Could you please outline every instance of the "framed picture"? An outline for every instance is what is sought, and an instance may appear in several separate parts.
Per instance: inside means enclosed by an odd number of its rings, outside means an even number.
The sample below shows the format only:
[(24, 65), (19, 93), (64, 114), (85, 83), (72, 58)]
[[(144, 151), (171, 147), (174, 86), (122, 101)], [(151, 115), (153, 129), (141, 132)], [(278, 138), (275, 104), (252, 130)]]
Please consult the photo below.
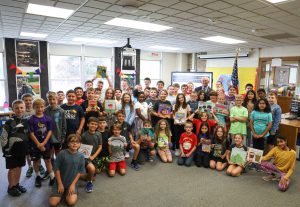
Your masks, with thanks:
[(35, 99), (36, 98), (40, 98), (41, 97), (40, 80), (40, 75), (36, 75), (26, 75), (25, 76), (21, 75), (16, 75), (16, 83), (17, 89), (16, 87), (17, 93), (18, 100), (19, 99), (21, 99), (22, 95), (28, 93), (33, 95)]
[(191, 82), (194, 84), (194, 88), (201, 86), (202, 86), (202, 80), (204, 77), (208, 77), (210, 81), (209, 82), (209, 87), (212, 88), (213, 80), (213, 73), (211, 72), (172, 72), (171, 77), (171, 84), (177, 83), (181, 86), (183, 84), (188, 84), (186, 83)]
[(17, 40), (15, 41), (16, 51), (16, 59), (17, 67), (21, 68), (23, 70), (21, 71), (30, 72), (34, 72), (36, 69), (40, 67), (39, 45), (39, 42), (37, 41), (25, 40)]

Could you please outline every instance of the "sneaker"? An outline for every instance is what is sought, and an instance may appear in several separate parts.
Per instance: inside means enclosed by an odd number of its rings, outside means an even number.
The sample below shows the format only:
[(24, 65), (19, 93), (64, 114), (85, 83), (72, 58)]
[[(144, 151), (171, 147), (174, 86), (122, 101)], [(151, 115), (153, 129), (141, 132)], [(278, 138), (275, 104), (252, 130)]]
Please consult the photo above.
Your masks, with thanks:
[(45, 172), (45, 170), (43, 166), (41, 165), (40, 164), (39, 171), (42, 176)]
[(131, 168), (132, 168), (137, 171), (139, 171), (140, 167), (138, 163), (136, 162), (131, 162), (131, 165), (130, 163)]
[(125, 155), (125, 159), (129, 159), (130, 157), (130, 156), (129, 152), (126, 151)]
[(7, 191), (8, 194), (14, 197), (17, 197), (21, 195), (22, 194), (18, 189), (16, 186), (11, 187), (13, 188), (8, 188)]
[(35, 186), (37, 187), (41, 187), (42, 183), (41, 182), (42, 180), (40, 176), (37, 176), (35, 180)]
[(88, 181), (90, 182), (87, 182), (86, 187), (86, 192), (91, 193), (93, 190), (93, 186), (92, 182)]
[(26, 177), (28, 177), (28, 178), (32, 176), (33, 171), (33, 167), (31, 166), (30, 165), (26, 173)]
[(177, 157), (181, 155), (179, 154), (181, 154), (179, 149), (176, 149), (175, 152), (175, 156), (177, 156)]
[(46, 180), (50, 177), (48, 171), (46, 171), (43, 176), (42, 179), (42, 180)]
[(22, 193), (26, 193), (27, 191), (27, 189), (23, 186), (19, 185), (19, 182), (15, 187)]
[(265, 176), (261, 178), (266, 181), (270, 181), (277, 180), (276, 176), (272, 175), (267, 175), (269, 176)]
[(154, 160), (153, 156), (149, 156), (148, 160), (150, 161), (148, 162), (154, 162)]
[[(55, 181), (55, 176), (52, 180), (51, 177), (49, 181), (49, 186), (53, 186)], [(49, 177), (50, 177), (50, 176), (49, 175)]]

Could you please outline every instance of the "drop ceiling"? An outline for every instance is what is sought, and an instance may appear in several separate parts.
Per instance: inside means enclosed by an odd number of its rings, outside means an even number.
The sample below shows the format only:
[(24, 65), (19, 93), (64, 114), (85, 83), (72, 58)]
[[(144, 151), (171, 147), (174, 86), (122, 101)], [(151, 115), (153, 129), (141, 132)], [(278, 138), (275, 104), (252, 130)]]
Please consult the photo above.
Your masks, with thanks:
[[(154, 45), (182, 48), (181, 52), (206, 52), (224, 50), (233, 50), (237, 47), (246, 48), (257, 48), (283, 46), (300, 44), (300, 0), (296, 0), (281, 4), (274, 5), (268, 4), (263, 0), (193, 0), (140, 0), (136, 1), (128, 0), (32, 0), (0, 0), (0, 37), (20, 38), (20, 31), (42, 33), (49, 34), (45, 40), (54, 43), (75, 44), (71, 40), (76, 37), (83, 37), (116, 40), (114, 45), (105, 45), (93, 44), (97, 46), (125, 46), (127, 36), (131, 38), (131, 46), (148, 51)], [(172, 29), (161, 32), (153, 32), (106, 25), (104, 23), (116, 17), (124, 18), (155, 23), (173, 27)], [(29, 2), (39, 4), (76, 10), (74, 14), (67, 19), (63, 19), (27, 14), (25, 12)], [(246, 41), (246, 44), (231, 45), (209, 42), (200, 38), (221, 35)], [(139, 8), (135, 13), (126, 13), (121, 6), (133, 4)], [(269, 39), (263, 37), (285, 33), (287, 38)]]

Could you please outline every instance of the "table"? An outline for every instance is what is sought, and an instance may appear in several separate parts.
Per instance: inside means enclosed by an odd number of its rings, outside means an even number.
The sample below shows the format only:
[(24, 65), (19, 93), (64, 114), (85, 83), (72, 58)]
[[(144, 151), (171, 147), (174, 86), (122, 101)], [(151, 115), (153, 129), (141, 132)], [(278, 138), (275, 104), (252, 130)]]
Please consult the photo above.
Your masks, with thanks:
[(294, 119), (296, 120), (289, 120), (284, 118), (290, 114), (283, 114), (282, 117), (279, 127), (279, 133), (287, 138), (287, 141), (288, 147), (294, 150), (296, 150), (296, 146), (298, 134), (300, 131), (299, 132), (300, 124), (300, 120)]

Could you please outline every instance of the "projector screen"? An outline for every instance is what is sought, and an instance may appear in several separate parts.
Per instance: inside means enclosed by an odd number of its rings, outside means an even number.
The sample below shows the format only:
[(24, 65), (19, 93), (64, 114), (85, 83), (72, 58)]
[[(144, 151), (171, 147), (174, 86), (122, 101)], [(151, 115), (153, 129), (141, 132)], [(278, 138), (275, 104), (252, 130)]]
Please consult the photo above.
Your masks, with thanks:
[(171, 82), (172, 84), (177, 83), (181, 86), (183, 84), (188, 84), (186, 83), (191, 82), (193, 83), (195, 88), (201, 86), (201, 81), (203, 77), (208, 77), (210, 81), (208, 86), (212, 88), (213, 80), (213, 73), (211, 72), (172, 72), (171, 78)]

